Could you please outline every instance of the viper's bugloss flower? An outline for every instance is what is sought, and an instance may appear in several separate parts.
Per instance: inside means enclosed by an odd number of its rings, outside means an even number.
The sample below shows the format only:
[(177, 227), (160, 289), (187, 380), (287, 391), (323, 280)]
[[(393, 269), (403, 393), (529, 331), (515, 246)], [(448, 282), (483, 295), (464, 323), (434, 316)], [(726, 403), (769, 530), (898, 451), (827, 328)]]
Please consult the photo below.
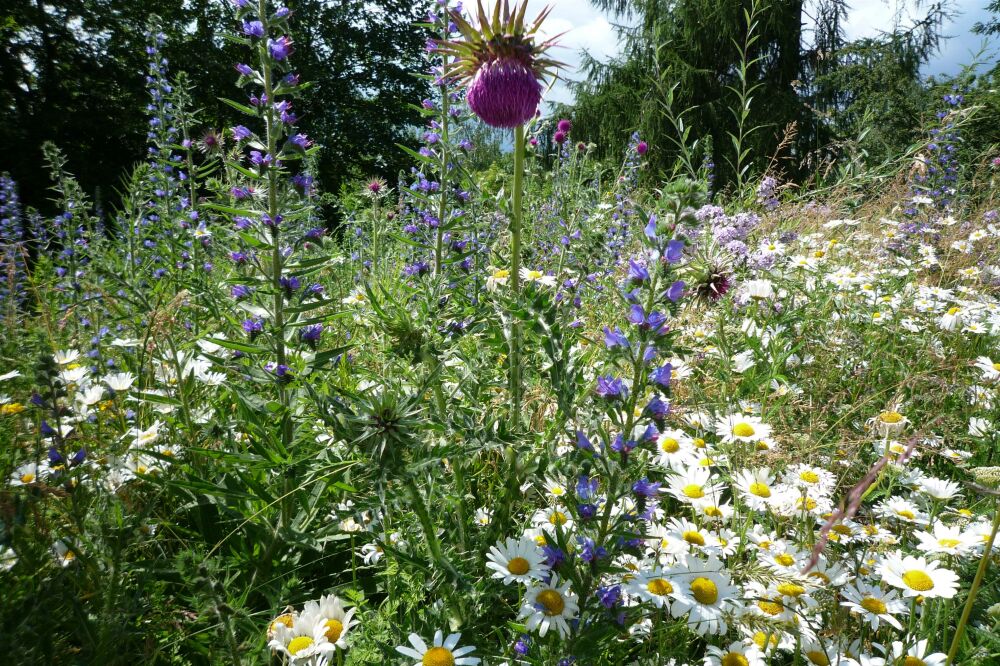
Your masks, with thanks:
[(291, 39), (287, 36), (282, 36), (276, 39), (268, 40), (268, 49), (271, 57), (278, 61), (285, 61), (292, 52), (292, 44)]
[(551, 76), (561, 64), (545, 56), (545, 52), (555, 43), (553, 38), (536, 45), (537, 32), (551, 9), (544, 9), (529, 27), (525, 25), (526, 0), (512, 9), (505, 0), (497, 0), (492, 16), (488, 16), (480, 0), (478, 7), (478, 26), (474, 27), (456, 9), (450, 12), (452, 21), (463, 39), (438, 41), (435, 48), (447, 58), (453, 58), (445, 73), (445, 77), (455, 77), (467, 84), (466, 100), (470, 109), (489, 126), (508, 129), (523, 125), (535, 115), (542, 96), (542, 79)]
[(265, 30), (262, 22), (258, 20), (246, 21), (243, 24), (243, 34), (247, 36), (259, 38), (265, 36)]
[(609, 376), (598, 376), (597, 382), (596, 392), (598, 396), (610, 400), (625, 399), (628, 394), (628, 390), (622, 379)]

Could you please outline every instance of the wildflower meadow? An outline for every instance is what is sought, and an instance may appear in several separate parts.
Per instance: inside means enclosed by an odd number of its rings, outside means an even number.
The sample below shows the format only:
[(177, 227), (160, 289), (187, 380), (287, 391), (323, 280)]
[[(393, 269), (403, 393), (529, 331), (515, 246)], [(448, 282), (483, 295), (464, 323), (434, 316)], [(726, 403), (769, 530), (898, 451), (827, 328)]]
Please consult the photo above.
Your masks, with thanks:
[[(930, 110), (914, 113), (905, 144), (883, 159), (865, 136), (808, 153), (795, 147), (804, 124), (776, 128), (753, 120), (783, 89), (760, 77), (771, 6), (741, 1), (723, 106), (712, 107), (730, 130), (699, 134), (705, 105), (682, 108), (683, 80), (642, 79), (660, 129), (637, 122), (594, 131), (594, 88), (580, 84), (577, 108), (546, 105), (551, 85), (568, 71), (548, 14), (522, 4), (428, 3), (409, 30), (424, 46), (412, 75), (427, 93), (408, 101), (411, 142), (391, 146), (407, 164), (395, 173), (361, 169), (337, 191), (323, 191), (324, 153), (341, 135), (313, 133), (319, 112), (308, 100), (326, 93), (295, 68), (309, 49), (295, 1), (220, 0), (230, 21), (221, 27), (235, 94), (200, 87), (165, 55), (179, 26), (143, 16), (145, 148), (119, 183), (109, 174), (100, 194), (84, 184), (95, 177), (54, 140), (36, 149), (49, 181), (41, 204), (26, 205), (15, 177), (0, 175), (0, 661), (6, 664), (187, 664), (489, 666), (935, 666), (1000, 664), (1000, 144), (978, 140), (1000, 108), (1000, 95), (973, 69), (926, 91)], [(344, 78), (361, 69), (331, 57), (327, 66)], [(207, 106), (217, 99), (235, 121), (219, 122)], [(773, 134), (774, 157), (755, 147)], [(658, 55), (642, 67), (659, 77)], [(870, 132), (889, 132), (876, 114)]]

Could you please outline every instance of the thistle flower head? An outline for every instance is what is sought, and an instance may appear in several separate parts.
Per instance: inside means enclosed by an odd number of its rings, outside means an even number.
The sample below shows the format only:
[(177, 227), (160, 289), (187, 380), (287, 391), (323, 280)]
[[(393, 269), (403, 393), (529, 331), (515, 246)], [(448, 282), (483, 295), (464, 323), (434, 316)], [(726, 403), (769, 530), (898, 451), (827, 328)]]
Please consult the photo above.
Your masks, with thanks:
[(512, 128), (523, 124), (533, 117), (541, 100), (543, 78), (556, 75), (554, 70), (562, 64), (544, 56), (546, 52), (554, 43), (554, 38), (536, 44), (537, 32), (551, 9), (544, 9), (529, 27), (525, 25), (526, 0), (511, 9), (508, 0), (497, 0), (491, 16), (487, 15), (480, 0), (478, 6), (478, 27), (474, 27), (456, 11), (451, 11), (451, 17), (462, 37), (458, 40), (442, 40), (437, 43), (437, 51), (452, 59), (445, 73), (467, 84), (467, 102), (474, 113), (490, 126), (501, 128)]

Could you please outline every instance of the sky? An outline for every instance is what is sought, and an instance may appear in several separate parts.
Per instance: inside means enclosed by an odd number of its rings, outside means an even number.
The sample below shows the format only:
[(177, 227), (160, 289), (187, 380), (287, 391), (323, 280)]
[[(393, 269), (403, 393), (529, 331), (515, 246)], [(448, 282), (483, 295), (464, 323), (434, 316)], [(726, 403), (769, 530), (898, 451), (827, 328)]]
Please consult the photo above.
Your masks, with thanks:
[[(532, 18), (547, 5), (551, 5), (553, 9), (543, 28), (546, 37), (566, 33), (559, 39), (560, 47), (553, 50), (554, 57), (570, 65), (562, 74), (566, 79), (577, 80), (583, 76), (578, 70), (581, 50), (586, 49), (592, 56), (604, 61), (618, 53), (619, 41), (613, 26), (614, 18), (594, 8), (588, 0), (529, 0), (528, 18)], [(989, 0), (954, 0), (956, 16), (944, 26), (943, 34), (952, 37), (943, 42), (940, 51), (924, 69), (925, 75), (957, 73), (983, 43), (983, 37), (971, 33), (971, 26), (989, 15), (984, 9)], [(854, 0), (846, 31), (849, 39), (875, 35), (890, 28), (896, 13), (897, 0)], [(552, 102), (572, 102), (572, 95), (563, 81), (559, 81), (546, 96), (546, 100)], [(1000, 44), (995, 38), (989, 45), (996, 51)], [(904, 14), (903, 25), (909, 24)], [(992, 61), (998, 60), (995, 52)]]

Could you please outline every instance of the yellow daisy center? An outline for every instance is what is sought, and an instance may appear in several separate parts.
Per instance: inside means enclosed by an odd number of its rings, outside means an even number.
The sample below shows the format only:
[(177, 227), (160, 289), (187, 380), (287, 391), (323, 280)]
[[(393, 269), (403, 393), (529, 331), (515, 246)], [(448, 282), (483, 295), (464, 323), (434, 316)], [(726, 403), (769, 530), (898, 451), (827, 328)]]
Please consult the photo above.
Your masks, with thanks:
[(679, 442), (675, 439), (671, 438), (666, 438), (661, 441), (661, 448), (664, 452), (669, 453), (673, 453), (677, 452), (680, 448)]
[(554, 511), (549, 517), (549, 522), (554, 525), (559, 526), (566, 524), (568, 519), (566, 515), (559, 511)]
[(820, 479), (819, 475), (813, 471), (809, 470), (804, 470), (799, 475), (799, 479), (805, 482), (812, 484), (818, 483)]
[(703, 497), (705, 493), (704, 492), (702, 486), (698, 484), (689, 484), (683, 487), (682, 492), (685, 496), (689, 498), (696, 499)]
[(805, 589), (803, 586), (793, 583), (782, 583), (777, 586), (777, 591), (781, 594), (785, 596), (797, 597), (805, 593)]
[(540, 271), (536, 270), (532, 270), (527, 273), (529, 279), (534, 281), (542, 278), (544, 274)]
[(910, 588), (914, 590), (923, 592), (933, 589), (934, 583), (931, 577), (925, 572), (921, 570), (910, 570), (903, 573), (902, 578), (903, 582)]
[(897, 510), (896, 513), (901, 517), (905, 518), (912, 521), (915, 517), (915, 513), (909, 510), (904, 509), (902, 510)]
[(777, 647), (780, 638), (774, 634), (767, 634), (761, 631), (757, 631), (753, 637), (753, 641), (759, 649), (764, 650), (769, 643), (771, 648)]
[(762, 600), (757, 602), (757, 606), (767, 615), (775, 616), (781, 614), (784, 610), (784, 605), (780, 601), (774, 600)]
[(704, 536), (696, 530), (689, 530), (684, 532), (682, 536), (683, 540), (690, 544), (700, 546), (704, 546), (706, 542)]
[(768, 498), (771, 496), (771, 492), (767, 484), (759, 482), (754, 482), (749, 487), (749, 492), (757, 497)]
[(291, 614), (286, 613), (279, 616), (273, 620), (270, 626), (270, 630), (273, 632), (278, 625), (283, 625), (288, 628), (292, 628), (294, 620)]
[(25, 472), (20, 477), (20, 481), (25, 484), (31, 483), (35, 480), (36, 476), (35, 474), (30, 472)]
[(674, 588), (670, 582), (662, 578), (651, 579), (647, 584), (647, 590), (652, 594), (659, 596), (664, 596), (673, 592)]
[(744, 655), (734, 652), (730, 652), (723, 656), (720, 661), (720, 666), (749, 666), (749, 661)]
[(993, 370), (996, 371), (1000, 372), (1000, 362), (998, 362), (992, 364)]
[(690, 589), (696, 600), (703, 605), (714, 605), (718, 599), (719, 590), (717, 586), (711, 579), (704, 577), (698, 577), (690, 582)]
[(961, 543), (960, 540), (951, 538), (943, 538), (938, 540), (938, 544), (943, 547), (948, 548), (955, 548)]
[(814, 510), (818, 505), (817, 501), (812, 498), (798, 498), (797, 503), (798, 507), (810, 511)]
[(851, 528), (841, 523), (833, 526), (831, 530), (837, 533), (842, 535), (849, 536), (853, 534)]
[(332, 643), (336, 643), (340, 638), (343, 632), (343, 623), (339, 620), (331, 618), (326, 620), (324, 624), (326, 628), (325, 635), (328, 640)]
[(880, 420), (885, 423), (891, 424), (895, 424), (901, 422), (904, 416), (898, 412), (894, 411), (889, 411), (887, 412), (883, 412), (880, 416)]
[(787, 553), (781, 553), (775, 557), (775, 561), (780, 565), (785, 567), (789, 567), (793, 565), (795, 561), (793, 556)]
[(817, 666), (830, 666), (830, 661), (824, 652), (817, 650), (813, 650), (806, 652), (806, 656), (810, 661), (813, 664)]
[(421, 663), (424, 666), (454, 666), (455, 660), (452, 652), (444, 647), (432, 647), (424, 653)]
[(297, 636), (291, 640), (287, 646), (288, 653), (293, 656), (313, 645), (314, 641), (312, 637), (308, 636)]
[(703, 508), (704, 515), (715, 518), (718, 517), (722, 517), (723, 513), (718, 507), (714, 506), (707, 506)]
[(810, 577), (817, 578), (825, 584), (829, 584), (831, 581), (829, 577), (825, 574), (817, 571), (813, 571), (808, 574)]
[(878, 615), (886, 613), (887, 608), (886, 604), (882, 601), (873, 597), (866, 597), (861, 600), (860, 605), (863, 608), (867, 611)]
[(961, 308), (957, 307), (953, 307), (949, 309), (947, 314), (953, 316), (959, 313)]
[(530, 568), (529, 562), (524, 557), (515, 557), (508, 562), (507, 567), (510, 573), (520, 576), (526, 574)]
[(755, 433), (753, 426), (745, 422), (741, 422), (734, 425), (732, 429), (733, 436), (742, 437), (752, 437)]
[(911, 655), (907, 655), (902, 661), (902, 666), (926, 666), (926, 662), (921, 659)]
[(492, 278), (497, 279), (501, 279), (508, 278), (510, 274), (510, 271), (505, 269), (499, 269), (499, 270), (494, 271)]
[(565, 607), (565, 602), (561, 594), (557, 591), (553, 589), (547, 589), (540, 592), (536, 598), (537, 603), (543, 607), (543, 611), (545, 615), (552, 616), (560, 615), (563, 611)]
[(704, 439), (700, 438), (695, 438), (693, 441), (694, 446), (697, 448), (704, 448), (706, 447), (706, 443)]

